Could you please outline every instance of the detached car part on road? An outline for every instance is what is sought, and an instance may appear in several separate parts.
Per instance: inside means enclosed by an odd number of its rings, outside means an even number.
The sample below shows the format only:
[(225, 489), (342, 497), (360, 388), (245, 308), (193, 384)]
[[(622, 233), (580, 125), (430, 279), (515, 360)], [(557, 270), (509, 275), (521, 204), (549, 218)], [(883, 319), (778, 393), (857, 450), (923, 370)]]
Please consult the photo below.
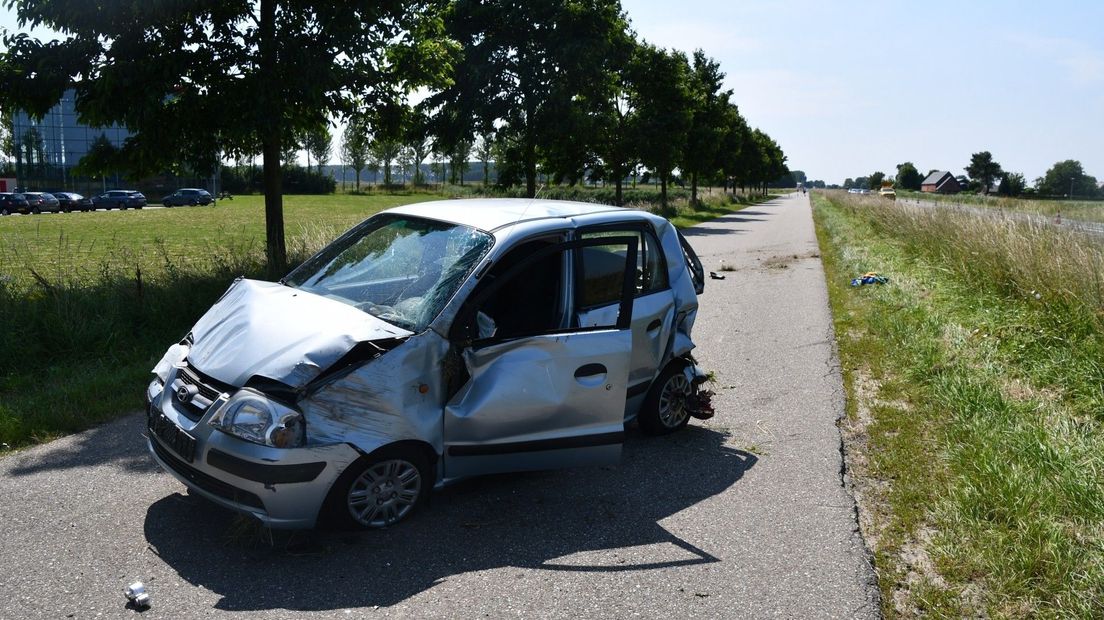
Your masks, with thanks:
[(156, 462), (190, 488), (221, 505), (250, 514), (272, 527), (307, 528), (322, 522), (371, 528), (388, 526), (408, 516), (437, 484), (466, 476), (617, 462), (627, 421), (635, 418), (646, 433), (663, 434), (683, 428), (691, 415), (710, 416), (706, 393), (697, 390), (705, 378), (690, 356), (697, 299), (704, 285), (701, 263), (670, 221), (646, 212), (591, 204), (530, 200), (455, 200), (408, 205), (375, 215), (347, 232), (276, 284), (240, 278), (157, 365), (147, 391), (149, 447)]

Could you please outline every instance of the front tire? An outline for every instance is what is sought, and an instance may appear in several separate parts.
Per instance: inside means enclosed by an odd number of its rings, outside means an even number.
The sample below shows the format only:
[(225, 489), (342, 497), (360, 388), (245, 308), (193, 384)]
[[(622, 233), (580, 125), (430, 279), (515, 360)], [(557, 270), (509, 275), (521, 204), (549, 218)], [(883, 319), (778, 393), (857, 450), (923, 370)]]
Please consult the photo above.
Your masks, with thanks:
[(638, 415), (639, 426), (645, 434), (656, 436), (669, 434), (681, 429), (687, 425), (690, 417), (689, 399), (693, 392), (693, 385), (684, 373), (685, 363), (681, 360), (676, 360), (669, 363), (653, 383)]
[(394, 446), (381, 449), (352, 463), (335, 483), (323, 507), (323, 518), (326, 524), (341, 529), (380, 529), (394, 525), (407, 518), (424, 504), (433, 485), (430, 463), (420, 450), (406, 446)]

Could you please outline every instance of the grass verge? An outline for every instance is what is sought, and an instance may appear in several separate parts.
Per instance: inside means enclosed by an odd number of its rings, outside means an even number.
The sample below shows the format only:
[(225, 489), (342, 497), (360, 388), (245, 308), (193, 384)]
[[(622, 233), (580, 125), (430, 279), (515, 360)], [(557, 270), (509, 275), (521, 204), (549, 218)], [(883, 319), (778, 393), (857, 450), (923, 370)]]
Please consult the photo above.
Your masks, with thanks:
[[(848, 400), (848, 415), (843, 431), (864, 534), (874, 552), (886, 616), (1098, 617), (1104, 609), (1104, 325), (1104, 256), (1098, 240), (1072, 232), (1003, 218), (918, 209), (844, 195), (817, 195), (814, 212), (828, 283)], [(850, 278), (872, 270), (890, 277), (889, 285), (851, 287)]]

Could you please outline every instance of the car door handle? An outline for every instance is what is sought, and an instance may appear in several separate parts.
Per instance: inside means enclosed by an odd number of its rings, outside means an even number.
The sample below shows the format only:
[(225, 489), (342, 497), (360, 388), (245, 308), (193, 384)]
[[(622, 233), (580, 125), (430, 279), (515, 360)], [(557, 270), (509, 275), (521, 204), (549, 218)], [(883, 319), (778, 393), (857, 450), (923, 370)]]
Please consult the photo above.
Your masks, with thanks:
[(651, 332), (659, 329), (662, 325), (662, 321), (657, 318), (648, 325), (646, 329), (647, 332)]
[(577, 369), (574, 374), (575, 378), (580, 379), (586, 377), (590, 377), (607, 373), (607, 368), (603, 364), (595, 363), (590, 363), (582, 366)]

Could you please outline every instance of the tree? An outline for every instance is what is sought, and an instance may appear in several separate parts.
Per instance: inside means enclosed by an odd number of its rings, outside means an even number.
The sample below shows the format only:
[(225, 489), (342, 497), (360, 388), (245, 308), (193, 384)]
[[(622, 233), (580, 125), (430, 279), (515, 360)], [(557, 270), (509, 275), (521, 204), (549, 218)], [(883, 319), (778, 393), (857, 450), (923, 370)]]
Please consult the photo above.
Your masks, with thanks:
[(681, 163), (682, 172), (691, 176), (691, 204), (697, 205), (697, 189), (699, 176), (714, 174), (719, 168), (719, 150), (723, 138), (725, 116), (732, 90), (722, 90), (722, 84), (725, 74), (721, 72), (719, 63), (707, 57), (701, 49), (694, 51), (688, 83), (692, 98), (691, 111), (691, 121)]
[(1003, 196), (1010, 196), (1014, 197), (1022, 195), (1026, 187), (1026, 181), (1024, 175), (1020, 173), (1013, 173), (1005, 172), (1002, 175), (998, 193)]
[(384, 135), (376, 135), (369, 145), (369, 152), (372, 158), (377, 162), (384, 175), (384, 186), (392, 186), (392, 173), (393, 165), (399, 157), (402, 149), (402, 144), (398, 139)]
[(854, 180), (853, 188), (866, 189), (870, 189), (870, 181), (869, 177), (863, 177), (859, 177)]
[(312, 156), (319, 169), (330, 161), (332, 153), (332, 139), (327, 122), (307, 130), (303, 137), (303, 146), (308, 156), (308, 172), (310, 169)]
[(736, 105), (729, 103), (726, 110), (723, 123), (724, 129), (719, 157), (721, 170), (726, 185), (731, 182), (734, 194), (737, 185), (740, 181), (746, 168), (745, 159), (751, 153), (745, 152), (753, 149), (753, 143), (751, 131)]
[(995, 180), (1000, 177), (1002, 172), (1001, 167), (997, 162), (993, 160), (991, 153), (987, 151), (972, 154), (970, 164), (965, 169), (971, 180), (978, 182), (984, 194), (988, 194), (993, 185)]
[(659, 179), (661, 190), (661, 207), (667, 209), (667, 187), (672, 171), (682, 157), (692, 119), (692, 96), (689, 86), (689, 64), (685, 55), (676, 51), (669, 52), (649, 45), (639, 47), (639, 56), (633, 64), (633, 79), (637, 86), (633, 95), (633, 103), (638, 115), (638, 131), (648, 139), (639, 141), (639, 151), (641, 162), (653, 171)]
[(843, 184), (843, 188), (846, 189), (850, 189), (856, 186), (854, 179), (850, 178), (846, 178)]
[(341, 155), (344, 165), (353, 166), (355, 173), (355, 191), (360, 191), (360, 184), (361, 170), (366, 166), (369, 156), (369, 141), (367, 128), (363, 116), (355, 115), (348, 120), (343, 135)]
[(609, 68), (603, 75), (608, 82), (606, 90), (607, 96), (596, 101), (590, 135), (597, 161), (603, 178), (607, 183), (612, 181), (615, 187), (615, 205), (623, 204), (623, 179), (638, 166), (638, 142), (640, 138), (637, 111), (634, 106), (636, 84), (633, 79), (637, 73), (629, 69), (638, 57), (638, 46), (629, 33), (622, 31), (613, 44), (608, 58)]
[(874, 190), (880, 189), (882, 183), (885, 178), (885, 174), (879, 171), (874, 173), (870, 175), (868, 183), (869, 185), (869, 189)]
[(23, 26), (40, 26), (64, 33), (62, 41), (42, 42), (21, 34), (10, 38), (0, 66), (0, 108), (14, 107), (41, 117), (70, 87), (76, 91), (77, 113), (82, 123), (94, 126), (123, 125), (132, 133), (120, 150), (120, 158), (134, 174), (157, 173), (180, 159), (197, 171), (212, 171), (221, 156), (237, 154), (257, 143), (262, 147), (266, 224), (266, 249), (270, 274), (282, 274), (286, 266), (280, 158), (285, 143), (298, 132), (321, 123), (330, 115), (348, 117), (358, 105), (369, 108), (398, 97), (409, 87), (420, 84), (442, 85), (455, 48), (440, 36), (435, 0), (325, 2), (316, 0), (229, 0), (218, 2), (116, 2), (81, 0), (12, 0)]
[[(448, 34), (463, 46), (456, 73), (465, 77), (427, 100), (438, 124), (448, 126), (449, 139), (437, 148), (450, 153), (461, 138), (470, 142), (473, 134), (494, 126), (507, 147), (502, 154), (518, 159), (513, 165), (525, 179), (527, 196), (535, 196), (538, 160), (543, 146), (546, 156), (562, 162), (573, 158), (556, 148), (565, 147), (578, 151), (576, 141), (565, 140), (563, 122), (577, 119), (577, 109), (602, 95), (596, 92), (605, 87), (604, 62), (617, 33), (627, 28), (617, 0), (592, 0), (585, 2), (563, 0), (529, 3), (506, 0), (458, 0), (452, 3), (446, 19)], [(497, 157), (495, 166), (501, 171), (510, 167)], [(499, 183), (514, 177), (499, 174)]]
[(1037, 189), (1040, 194), (1049, 196), (1088, 197), (1098, 196), (1099, 192), (1096, 179), (1089, 175), (1085, 174), (1081, 163), (1076, 160), (1064, 160), (1053, 165), (1037, 183)]
[(117, 166), (118, 151), (105, 134), (101, 134), (90, 143), (87, 153), (82, 157), (73, 170), (74, 174), (103, 179), (116, 170)]
[(489, 163), (493, 156), (493, 145), (494, 141), (492, 133), (486, 132), (481, 135), (475, 147), (475, 155), (480, 162), (482, 167), (483, 177), (482, 184), (485, 189), (489, 184)]
[(905, 162), (897, 166), (896, 185), (897, 189), (902, 189), (914, 191), (920, 191), (923, 179), (916, 167), (912, 162)]

